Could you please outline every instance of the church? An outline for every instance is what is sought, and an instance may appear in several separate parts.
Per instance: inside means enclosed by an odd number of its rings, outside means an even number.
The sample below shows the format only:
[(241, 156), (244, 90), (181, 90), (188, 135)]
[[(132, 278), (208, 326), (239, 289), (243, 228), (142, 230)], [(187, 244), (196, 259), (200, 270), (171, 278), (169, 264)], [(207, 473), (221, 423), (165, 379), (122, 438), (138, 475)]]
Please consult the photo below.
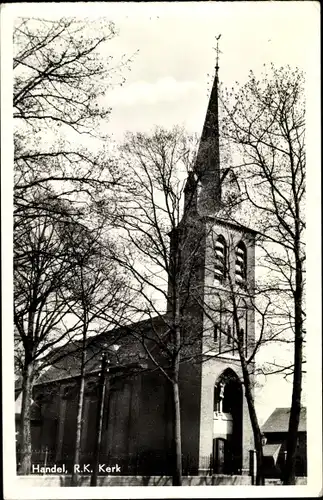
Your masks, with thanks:
[[(242, 380), (241, 364), (235, 341), (236, 329), (231, 306), (232, 296), (236, 301), (244, 344), (246, 357), (253, 344), (255, 333), (254, 311), (251, 305), (255, 268), (255, 232), (223, 217), (223, 179), (230, 177), (230, 170), (220, 166), (218, 102), (218, 69), (217, 65), (195, 167), (188, 175), (185, 187), (184, 212), (178, 230), (170, 234), (170, 262), (177, 247), (176, 241), (180, 240), (182, 269), (189, 260), (192, 266), (188, 278), (183, 278), (186, 288), (181, 297), (181, 335), (192, 349), (179, 368), (179, 389), (181, 420), (182, 464), (184, 475), (231, 474), (247, 474), (249, 469), (249, 453), (253, 446), (253, 437)], [(152, 367), (143, 347), (131, 334), (131, 330), (144, 332), (149, 328), (162, 335), (168, 320), (169, 310), (164, 315), (101, 335), (88, 340), (85, 396), (81, 442), (81, 462), (91, 463), (97, 433), (96, 418), (98, 403), (98, 375), (100, 371), (100, 356), (107, 351), (110, 360), (105, 393), (100, 463), (119, 463), (123, 475), (165, 475), (170, 473), (170, 458), (172, 451), (171, 397), (169, 387), (162, 372)], [(75, 443), (79, 365), (79, 358), (71, 352), (45, 372), (35, 384), (33, 400), (31, 428), (33, 454), (32, 463), (72, 464)], [(198, 251), (192, 260), (192, 249), (198, 245)], [(171, 304), (172, 287), (169, 283), (169, 295)], [(19, 426), (19, 408), (15, 417)]]

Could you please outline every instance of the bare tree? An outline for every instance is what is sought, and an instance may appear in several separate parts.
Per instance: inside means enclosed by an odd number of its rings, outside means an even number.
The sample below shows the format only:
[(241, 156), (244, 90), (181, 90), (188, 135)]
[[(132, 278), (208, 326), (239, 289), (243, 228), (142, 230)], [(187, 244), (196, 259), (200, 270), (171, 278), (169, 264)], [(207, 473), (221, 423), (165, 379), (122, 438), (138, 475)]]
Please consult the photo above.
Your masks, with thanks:
[[(44, 200), (59, 196), (69, 201), (76, 211), (80, 208), (82, 201), (92, 199), (95, 192), (97, 201), (106, 188), (115, 182), (119, 177), (100, 138), (107, 140), (102, 126), (108, 118), (111, 110), (104, 98), (108, 89), (115, 85), (122, 85), (124, 81), (123, 71), (129, 69), (130, 59), (123, 56), (117, 61), (110, 55), (104, 53), (107, 43), (118, 35), (115, 25), (105, 19), (94, 22), (84, 22), (69, 18), (63, 18), (53, 21), (31, 18), (18, 18), (15, 23), (13, 40), (14, 52), (13, 62), (14, 74), (13, 100), (15, 124), (15, 148), (14, 152), (15, 170), (15, 214), (33, 217), (34, 210), (45, 212), (50, 209)], [(96, 138), (96, 142), (82, 145), (80, 136)], [(43, 196), (35, 200), (32, 195), (36, 187), (43, 192)]]
[[(104, 231), (102, 226), (91, 228), (82, 226), (76, 228), (74, 224), (69, 226), (65, 235), (69, 242), (69, 257), (73, 267), (73, 275), (68, 283), (69, 291), (66, 303), (70, 314), (76, 317), (80, 325), (79, 329), (81, 340), (76, 343), (81, 345), (80, 349), (76, 346), (75, 351), (80, 359), (80, 370), (76, 424), (76, 434), (73, 464), (78, 466), (81, 456), (81, 442), (83, 418), (85, 383), (87, 365), (92, 366), (94, 354), (88, 355), (88, 343), (92, 335), (98, 336), (103, 332), (108, 332), (115, 324), (113, 320), (116, 316), (119, 322), (124, 315), (124, 304), (130, 304), (130, 297), (126, 289), (126, 279), (123, 273), (109, 257), (113, 243), (103, 238)], [(73, 465), (72, 486), (78, 486), (78, 476), (76, 469)]]
[[(190, 217), (189, 205), (194, 206), (200, 180), (193, 172), (189, 173), (184, 201), (183, 181), (187, 170), (196, 160), (186, 152), (187, 142), (183, 142), (182, 132), (177, 129), (170, 132), (158, 129), (151, 135), (129, 135), (123, 150), (123, 157), (129, 172), (129, 185), (122, 210), (118, 214), (117, 223), (125, 240), (122, 263), (134, 276), (133, 286), (143, 297), (141, 310), (136, 303), (135, 312), (150, 318), (147, 329), (143, 331), (134, 325), (130, 327), (132, 335), (141, 341), (151, 361), (165, 376), (171, 384), (174, 404), (173, 433), (176, 462), (173, 481), (177, 485), (181, 480), (181, 466), (180, 419), (178, 374), (180, 365), (189, 359), (197, 363), (205, 362), (205, 353), (200, 350), (200, 332), (194, 328), (194, 316), (197, 311), (213, 320), (218, 312), (213, 299), (217, 292), (214, 286), (209, 287), (211, 302), (197, 285), (196, 273), (205, 265), (204, 259), (200, 260), (202, 241), (206, 236), (201, 229), (199, 217)], [(258, 369), (255, 364), (256, 356), (260, 349), (271, 343), (287, 342), (273, 295), (277, 288), (269, 289), (267, 282), (254, 281), (254, 268), (241, 287), (235, 282), (234, 269), (236, 263), (232, 262), (226, 270), (226, 290), (223, 297), (226, 321), (222, 326), (223, 332), (229, 342), (226, 348), (238, 355), (242, 372), (242, 380), (252, 426), (257, 457), (257, 484), (264, 484), (263, 451), (263, 439), (256, 411), (253, 387)], [(228, 220), (233, 219), (235, 210), (242, 202), (242, 192), (235, 193), (232, 189), (228, 199), (223, 194), (218, 216), (225, 214)], [(244, 320), (251, 310), (257, 317), (257, 337), (246, 339)], [(246, 230), (240, 221), (235, 225), (247, 241), (252, 236), (254, 246), (257, 241), (263, 242), (263, 234)], [(219, 179), (223, 191), (232, 173), (224, 168)], [(229, 256), (237, 255), (234, 243), (230, 239), (227, 250)], [(206, 154), (210, 154), (208, 144), (203, 144)], [(211, 237), (206, 238), (215, 244), (211, 227)], [(238, 179), (234, 173), (234, 184), (238, 187)], [(214, 351), (213, 338), (209, 348)], [(167, 303), (166, 310), (160, 307)], [(184, 160), (191, 160), (183, 165)], [(225, 350), (217, 354), (223, 355)]]
[(132, 287), (142, 300), (132, 309), (136, 319), (146, 318), (146, 328), (130, 326), (129, 331), (142, 345), (153, 367), (163, 374), (170, 389), (172, 400), (172, 451), (174, 460), (173, 473), (173, 485), (180, 485), (182, 481), (181, 421), (180, 416), (179, 373), (180, 364), (184, 358), (192, 357), (193, 344), (198, 342), (197, 337), (188, 339), (185, 347), (183, 340), (184, 317), (183, 312), (183, 297), (185, 288), (187, 298), (187, 285), (193, 268), (194, 252), (198, 250), (198, 246), (190, 252), (191, 261), (183, 272), (185, 265), (181, 256), (183, 248), (190, 238), (179, 236), (182, 211), (184, 183), (188, 169), (194, 161), (194, 139), (186, 135), (182, 129), (174, 128), (171, 132), (157, 127), (150, 135), (142, 134), (129, 134), (121, 150), (121, 160), (128, 172), (128, 187), (122, 192), (123, 204), (119, 208), (115, 223), (119, 229), (119, 234), (122, 258), (118, 261), (133, 275)]
[[(71, 265), (69, 261), (65, 241), (61, 239), (63, 222), (53, 221), (52, 217), (44, 216), (27, 222), (15, 230), (14, 247), (14, 319), (16, 346), (18, 350), (22, 379), (22, 399), (20, 444), (21, 448), (21, 458), (20, 473), (28, 473), (30, 469), (31, 452), (30, 429), (30, 412), (33, 383), (38, 372), (49, 361), (52, 349), (69, 336), (73, 335), (78, 326), (77, 321), (64, 323), (69, 311), (64, 297), (71, 271)], [(63, 212), (64, 208), (60, 205), (59, 210)]]
[[(304, 77), (300, 70), (288, 67), (276, 69), (272, 66), (270, 76), (266, 75), (259, 81), (251, 71), (248, 82), (234, 93), (227, 92), (223, 97), (223, 103), (226, 113), (222, 133), (230, 141), (235, 144), (242, 158), (242, 163), (234, 168), (240, 183), (244, 209), (244, 213), (257, 219), (258, 241), (263, 253), (262, 265), (268, 269), (267, 289), (276, 296), (276, 308), (277, 328), (286, 333), (287, 327), (291, 333), (294, 347), (293, 372), (293, 385), (287, 447), (287, 454), (284, 484), (295, 484), (295, 455), (301, 404), (305, 312), (304, 308), (305, 292), (305, 244), (304, 240), (305, 224), (304, 208), (305, 204), (305, 122)], [(290, 364), (285, 368), (290, 371)]]
[[(36, 368), (43, 366), (50, 356), (48, 351), (75, 330), (63, 322), (69, 310), (62, 292), (70, 276), (71, 265), (67, 258), (66, 239), (60, 239), (67, 222), (84, 220), (89, 211), (95, 212), (102, 199), (106, 199), (106, 190), (118, 180), (119, 176), (107, 153), (99, 142), (95, 143), (96, 154), (81, 144), (78, 135), (99, 139), (103, 137), (102, 123), (107, 119), (111, 110), (103, 100), (108, 87), (124, 83), (124, 78), (121, 73), (129, 67), (130, 60), (123, 56), (115, 65), (112, 57), (104, 54), (103, 50), (107, 42), (117, 35), (114, 24), (102, 19), (100, 23), (83, 22), (64, 18), (53, 21), (31, 18), (19, 18), (15, 21), (13, 39), (14, 46), (13, 67), (14, 73), (13, 102), (15, 123), (14, 138), (14, 220), (15, 318), (17, 357), (23, 368), (23, 393), (21, 439), (22, 458), (20, 472), (29, 474), (31, 453), (30, 432), (30, 410), (32, 383)], [(68, 133), (75, 133), (70, 142), (67, 138)]]

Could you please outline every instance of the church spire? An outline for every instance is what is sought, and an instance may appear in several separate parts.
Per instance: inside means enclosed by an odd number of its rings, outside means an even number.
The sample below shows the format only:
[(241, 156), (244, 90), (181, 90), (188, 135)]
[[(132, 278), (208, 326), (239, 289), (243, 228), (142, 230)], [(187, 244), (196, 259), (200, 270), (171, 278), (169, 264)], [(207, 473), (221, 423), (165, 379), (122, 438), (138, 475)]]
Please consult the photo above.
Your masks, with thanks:
[(214, 147), (210, 152), (213, 157), (212, 165), (207, 165), (214, 169), (220, 169), (219, 154), (219, 133), (218, 110), (218, 86), (219, 80), (218, 76), (219, 68), (219, 46), (218, 48), (219, 39), (221, 35), (217, 36), (216, 56), (215, 75), (211, 92), (201, 138), (201, 145), (206, 141), (210, 139), (214, 142)]
[(216, 56), (215, 75), (210, 97), (196, 161), (195, 171), (199, 180), (201, 188), (199, 195), (199, 212), (203, 215), (214, 215), (220, 205), (221, 190), (220, 185), (220, 164), (219, 131), (218, 108), (218, 85), (219, 79), (218, 75), (219, 69), (219, 40), (221, 35), (215, 38), (217, 42), (216, 49)]

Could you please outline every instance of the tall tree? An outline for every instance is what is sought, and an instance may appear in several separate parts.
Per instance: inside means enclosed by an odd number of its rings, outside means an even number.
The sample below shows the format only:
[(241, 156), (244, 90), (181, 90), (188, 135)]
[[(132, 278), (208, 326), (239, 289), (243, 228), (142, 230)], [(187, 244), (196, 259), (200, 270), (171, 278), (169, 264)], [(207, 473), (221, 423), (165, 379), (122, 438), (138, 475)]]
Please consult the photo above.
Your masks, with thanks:
[[(25, 225), (17, 228), (14, 234), (14, 318), (16, 345), (18, 349), (22, 380), (22, 400), (20, 436), (21, 458), (20, 473), (28, 473), (30, 469), (31, 453), (30, 428), (30, 412), (33, 383), (40, 369), (46, 365), (53, 348), (65, 339), (73, 335), (78, 325), (76, 321), (71, 321), (68, 327), (64, 320), (69, 312), (64, 297), (71, 272), (71, 267), (66, 247), (66, 242), (61, 239), (62, 227), (63, 223), (45, 215), (31, 220), (25, 221)], [(65, 208), (60, 205), (59, 209), (62, 213)]]
[[(130, 60), (124, 57), (114, 64), (114, 58), (103, 53), (107, 42), (117, 36), (115, 25), (104, 20), (93, 22), (81, 22), (74, 19), (60, 19), (52, 21), (32, 18), (18, 18), (14, 26), (13, 41), (14, 45), (13, 64), (14, 83), (13, 90), (13, 115), (15, 119), (14, 142), (14, 221), (15, 311), (16, 343), (22, 363), (23, 393), (21, 438), (22, 458), (20, 472), (29, 474), (31, 448), (29, 419), (33, 374), (35, 367), (35, 359), (68, 331), (62, 324), (66, 309), (61, 293), (67, 278), (70, 263), (66, 259), (66, 240), (59, 241), (58, 234), (65, 222), (78, 221), (90, 211), (95, 212), (102, 198), (106, 199), (106, 190), (118, 181), (120, 174), (99, 141), (103, 136), (103, 125), (111, 110), (103, 99), (107, 90), (113, 85), (123, 84), (124, 78), (122, 73), (129, 65)], [(88, 146), (81, 144), (79, 134), (96, 139), (94, 146), (87, 142)], [(66, 137), (74, 133), (70, 141)]]
[[(116, 223), (120, 229), (124, 244), (123, 258), (120, 262), (134, 277), (133, 287), (142, 295), (141, 310), (136, 302), (135, 312), (148, 318), (148, 329), (136, 328), (136, 324), (130, 327), (131, 332), (143, 345), (152, 363), (165, 377), (170, 387), (173, 400), (173, 411), (171, 416), (173, 425), (173, 447), (174, 455), (173, 484), (178, 486), (182, 482), (180, 395), (179, 373), (181, 365), (188, 361), (198, 363), (204, 362), (206, 353), (201, 350), (201, 333), (195, 322), (197, 318), (204, 314), (210, 318), (220, 311), (215, 311), (213, 300), (209, 303), (198, 277), (205, 265), (203, 242), (206, 236), (202, 219), (192, 215), (200, 181), (191, 169), (195, 163), (195, 140), (185, 134), (183, 130), (176, 128), (170, 131), (158, 128), (151, 134), (129, 134), (122, 150), (122, 158), (129, 173), (129, 185), (116, 218)], [(262, 320), (258, 342), (249, 345), (247, 355), (243, 342), (238, 335), (231, 338), (231, 343), (239, 353), (246, 395), (252, 420), (259, 465), (262, 459), (262, 438), (255, 410), (253, 390), (254, 374), (254, 359), (257, 351), (264, 342), (264, 312), (258, 309)], [(226, 299), (237, 333), (241, 330), (241, 299), (231, 280)], [(199, 159), (203, 165), (204, 153), (207, 159), (214, 142), (204, 141), (202, 155), (200, 148)], [(250, 281), (249, 307), (257, 307), (254, 301), (254, 283)], [(225, 206), (231, 210), (238, 200), (232, 196)], [(263, 480), (263, 471), (260, 465), (256, 484), (261, 484)], [(211, 287), (207, 290), (213, 298), (215, 290)]]
[[(124, 310), (125, 304), (130, 305), (130, 296), (126, 288), (126, 279), (123, 272), (109, 256), (113, 243), (103, 238), (104, 230), (103, 226), (90, 229), (90, 221), (88, 226), (75, 227), (75, 224), (70, 224), (64, 236), (69, 240), (69, 258), (73, 268), (73, 274), (68, 284), (69, 289), (66, 304), (71, 315), (76, 317), (80, 325), (81, 348), (79, 353), (80, 361), (80, 375), (79, 380), (75, 446), (73, 464), (78, 465), (81, 460), (81, 444), (83, 417), (85, 385), (87, 372), (87, 364), (92, 361), (93, 355), (89, 357), (87, 353), (88, 342), (92, 334), (99, 335), (103, 332), (107, 332), (115, 324), (114, 317), (120, 319), (124, 317)], [(73, 466), (72, 481), (73, 486), (78, 486), (78, 475), (74, 466)]]
[[(173, 472), (173, 485), (180, 485), (182, 480), (181, 422), (180, 415), (179, 376), (180, 364), (184, 356), (192, 356), (191, 350), (185, 353), (182, 332), (183, 328), (182, 299), (183, 293), (187, 288), (191, 266), (187, 266), (186, 272), (182, 271), (184, 264), (181, 258), (181, 246), (185, 245), (184, 239), (178, 239), (179, 226), (182, 213), (184, 183), (187, 171), (194, 161), (194, 139), (186, 135), (182, 129), (174, 128), (171, 132), (157, 127), (151, 134), (128, 134), (125, 143), (121, 149), (121, 159), (128, 172), (128, 187), (122, 192), (123, 204), (119, 208), (115, 221), (120, 233), (120, 243), (123, 247), (122, 258), (118, 261), (133, 275), (132, 287), (142, 298), (133, 311), (139, 319), (146, 318), (148, 327), (144, 330), (131, 325), (131, 333), (143, 346), (153, 366), (162, 373), (170, 390), (173, 404), (172, 417), (173, 430), (172, 437), (172, 448), (174, 461)], [(194, 260), (194, 248), (189, 256)], [(194, 342), (190, 339), (192, 349)]]
[(222, 101), (226, 112), (222, 133), (227, 139), (236, 145), (242, 159), (241, 165), (236, 165), (235, 170), (239, 178), (244, 200), (245, 214), (252, 213), (253, 218), (257, 217), (257, 229), (261, 237), (259, 241), (263, 254), (262, 264), (268, 269), (267, 289), (272, 291), (278, 297), (276, 310), (277, 326), (282, 332), (288, 328), (292, 335), (293, 347), (293, 385), (288, 435), (284, 484), (295, 484), (295, 455), (301, 404), (305, 313), (304, 307), (305, 295), (305, 168), (306, 164), (305, 151), (305, 119), (304, 76), (300, 70), (287, 67), (277, 69), (272, 66), (271, 71), (258, 80), (252, 72), (246, 84), (236, 91), (224, 93)]

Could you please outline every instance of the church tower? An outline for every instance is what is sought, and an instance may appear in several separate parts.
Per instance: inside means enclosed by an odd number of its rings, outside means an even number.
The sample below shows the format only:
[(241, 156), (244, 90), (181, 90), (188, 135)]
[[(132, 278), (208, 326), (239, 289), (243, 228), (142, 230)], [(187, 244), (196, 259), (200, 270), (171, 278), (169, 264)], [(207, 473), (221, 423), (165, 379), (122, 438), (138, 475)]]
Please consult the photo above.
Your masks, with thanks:
[(188, 276), (187, 292), (183, 291), (182, 312), (184, 320), (183, 338), (199, 338), (198, 348), (194, 345), (199, 351), (198, 362), (182, 363), (180, 376), (181, 390), (183, 455), (188, 454), (197, 458), (190, 466), (202, 474), (211, 470), (215, 473), (239, 474), (248, 470), (249, 450), (254, 446), (246, 399), (244, 395), (241, 364), (236, 341), (243, 337), (243, 351), (247, 358), (254, 342), (254, 311), (252, 307), (255, 261), (255, 232), (230, 219), (221, 199), (221, 193), (225, 178), (230, 170), (227, 165), (221, 169), (220, 156), (218, 98), (219, 69), (217, 48), (215, 75), (194, 169), (189, 173), (185, 188), (184, 214), (180, 226), (182, 242), (181, 265)]

